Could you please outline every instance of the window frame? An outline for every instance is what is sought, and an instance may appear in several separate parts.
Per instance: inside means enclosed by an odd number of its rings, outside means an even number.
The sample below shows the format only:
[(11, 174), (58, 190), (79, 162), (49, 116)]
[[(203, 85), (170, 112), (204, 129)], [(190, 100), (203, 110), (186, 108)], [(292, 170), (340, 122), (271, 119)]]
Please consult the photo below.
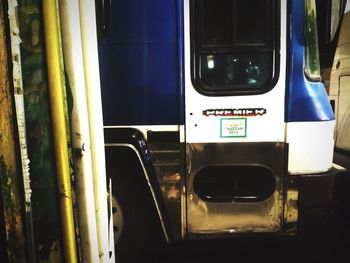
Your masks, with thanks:
[[(320, 82), (322, 81), (320, 65), (319, 44), (319, 40), (317, 24), (317, 13), (316, 4), (315, 0), (305, 0), (305, 21), (304, 25), (305, 39), (305, 58), (304, 73), (308, 80), (315, 82)], [(310, 13), (310, 11), (314, 11), (312, 18)], [(312, 19), (312, 21), (309, 20)]]
[[(281, 43), (280, 36), (281, 20), (280, 1), (276, 0), (272, 0), (272, 22), (273, 28), (272, 30), (271, 49), (265, 44), (241, 44), (237, 41), (235, 44), (236, 32), (232, 32), (232, 38), (230, 47), (223, 47), (219, 48), (214, 46), (207, 49), (207, 54), (214, 55), (223, 54), (230, 55), (241, 54), (245, 52), (251, 53), (255, 52), (260, 53), (272, 51), (272, 73), (269, 80), (263, 86), (237, 85), (206, 85), (200, 78), (201, 73), (200, 68), (200, 56), (205, 54), (205, 52), (199, 50), (199, 44), (201, 39), (197, 40), (198, 33), (195, 27), (196, 25), (203, 26), (200, 22), (200, 18), (197, 18), (195, 14), (196, 10), (195, 9), (196, 1), (202, 1), (200, 0), (192, 0), (190, 3), (190, 37), (191, 59), (191, 80), (194, 87), (199, 93), (208, 96), (221, 96), (244, 95), (253, 95), (266, 93), (274, 88), (279, 78), (280, 64), (280, 49)], [(234, 22), (232, 24), (233, 27)]]

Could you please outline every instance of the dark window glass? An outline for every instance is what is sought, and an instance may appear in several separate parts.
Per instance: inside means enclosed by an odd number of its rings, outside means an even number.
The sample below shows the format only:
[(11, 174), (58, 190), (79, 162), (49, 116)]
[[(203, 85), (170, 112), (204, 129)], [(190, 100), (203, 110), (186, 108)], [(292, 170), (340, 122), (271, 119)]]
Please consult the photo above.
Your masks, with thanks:
[(204, 46), (230, 46), (232, 37), (232, 31), (227, 29), (230, 29), (232, 24), (232, 18), (231, 14), (232, 6), (232, 0), (222, 0), (218, 1), (206, 0), (202, 0), (200, 9), (202, 10), (200, 20), (201, 20), (202, 44)]
[(271, 56), (267, 53), (246, 53), (240, 54), (223, 55), (201, 55), (200, 58), (201, 78), (206, 86), (214, 86), (219, 85), (231, 89), (233, 86), (239, 89), (242, 85), (254, 88), (255, 87), (265, 85), (270, 79), (272, 68), (272, 61)]
[(306, 0), (306, 22), (305, 24), (306, 28), (305, 32), (306, 40), (306, 48), (305, 71), (307, 75), (311, 80), (316, 81), (321, 81), (320, 68), (319, 54), (318, 37), (317, 27), (316, 6), (315, 0)]
[(264, 44), (266, 45), (269, 39), (269, 32), (271, 32), (271, 25), (269, 21), (271, 14), (271, 10), (267, 8), (267, 2), (270, 1), (262, 0), (236, 0), (236, 24), (235, 22), (236, 29), (236, 40), (237, 44)]
[(277, 11), (278, 0), (194, 0), (191, 13), (192, 17), (191, 22), (193, 55), (193, 77), (196, 87), (200, 91), (213, 93), (228, 92), (263, 92), (269, 90), (275, 77), (276, 61), (279, 52), (276, 48), (279, 44), (275, 42), (278, 38)]

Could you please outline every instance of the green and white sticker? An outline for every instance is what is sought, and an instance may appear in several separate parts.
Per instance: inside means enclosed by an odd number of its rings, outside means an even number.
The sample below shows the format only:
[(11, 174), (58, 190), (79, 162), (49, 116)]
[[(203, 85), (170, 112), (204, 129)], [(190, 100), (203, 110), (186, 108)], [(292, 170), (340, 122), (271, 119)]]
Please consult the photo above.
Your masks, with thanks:
[(247, 127), (247, 119), (245, 118), (221, 118), (220, 121), (220, 137), (223, 138), (235, 138), (246, 137)]

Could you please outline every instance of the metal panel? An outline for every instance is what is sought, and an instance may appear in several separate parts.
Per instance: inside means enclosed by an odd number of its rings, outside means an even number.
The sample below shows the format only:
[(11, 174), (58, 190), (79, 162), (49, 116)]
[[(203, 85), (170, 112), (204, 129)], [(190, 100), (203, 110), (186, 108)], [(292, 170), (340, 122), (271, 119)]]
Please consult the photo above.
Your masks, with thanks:
[(181, 237), (181, 203), (182, 187), (184, 183), (182, 168), (182, 146), (178, 143), (174, 142), (166, 143), (158, 142), (154, 143), (148, 144), (149, 151), (152, 159), (152, 163), (155, 171), (162, 194), (165, 206), (167, 210), (169, 221), (175, 240), (179, 240)]
[(335, 107), (335, 112), (337, 121), (336, 132), (336, 147), (345, 150), (349, 150), (350, 146), (348, 134), (346, 127), (346, 119), (350, 120), (349, 119), (349, 91), (350, 61), (350, 18), (350, 12), (346, 12), (344, 15), (339, 35), (339, 38), (332, 68), (330, 82), (330, 99), (334, 101)]
[(339, 97), (337, 130), (336, 147), (345, 150), (350, 151), (350, 136), (349, 132), (350, 114), (350, 75), (346, 76), (341, 76), (339, 80)]
[(290, 61), (288, 66), (290, 71), (291, 76), (289, 81), (288, 102), (286, 116), (286, 122), (311, 121), (320, 121), (333, 120), (334, 116), (328, 98), (324, 85), (319, 82), (312, 82), (306, 79), (304, 72), (305, 43), (304, 42), (304, 32), (305, 2), (300, 0), (291, 1), (290, 9), (291, 13), (291, 30), (290, 34), (291, 36), (289, 55), (290, 53)]
[[(218, 144), (214, 143), (210, 144), (187, 144), (187, 172), (188, 176), (186, 181), (187, 193), (187, 231), (190, 236), (198, 234), (212, 234), (216, 235), (240, 232), (275, 232), (281, 229), (283, 213), (283, 176), (286, 170), (286, 155), (287, 145), (276, 142), (269, 142), (267, 143), (234, 143)], [(227, 203), (219, 202), (206, 202), (200, 199), (193, 190), (193, 181), (196, 174), (202, 167), (208, 165), (261, 165), (270, 169), (273, 173), (275, 177), (276, 183), (275, 191), (266, 201), (246, 203), (232, 202)]]
[(177, 57), (181, 35), (178, 31), (177, 20), (178, 13), (177, 6), (177, 1), (149, 0), (135, 0), (121, 1), (112, 1), (111, 11), (112, 21), (109, 33), (99, 46), (103, 108), (105, 125), (143, 125), (178, 124), (180, 119), (179, 112), (179, 86), (181, 82), (178, 78), (181, 65), (181, 56)]
[[(185, 66), (185, 118), (186, 142), (191, 143), (205, 143), (232, 142), (283, 141), (285, 136), (285, 102), (286, 66), (287, 48), (286, 43), (281, 42), (275, 44), (280, 46), (278, 53), (279, 63), (276, 63), (276, 78), (278, 74), (278, 81), (272, 90), (263, 94), (258, 94), (246, 96), (241, 94), (236, 96), (217, 93), (217, 96), (206, 96), (198, 92), (193, 85), (191, 67), (191, 63), (193, 63), (193, 56), (191, 48), (191, 26), (191, 12), (190, 5), (191, 1), (184, 1), (184, 48)], [(282, 1), (279, 5), (280, 20), (277, 27), (279, 37), (283, 40), (287, 38), (287, 8), (286, 1)]]

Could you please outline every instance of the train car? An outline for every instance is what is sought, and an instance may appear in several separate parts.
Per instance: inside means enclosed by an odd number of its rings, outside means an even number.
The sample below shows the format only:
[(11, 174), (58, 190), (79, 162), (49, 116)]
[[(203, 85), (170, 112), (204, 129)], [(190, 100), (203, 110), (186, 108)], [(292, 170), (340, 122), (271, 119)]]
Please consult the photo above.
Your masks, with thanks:
[(115, 231), (117, 254), (130, 253), (159, 243), (193, 239), (229, 237), (244, 235), (274, 235), (295, 234), (304, 224), (321, 222), (320, 215), (327, 215), (333, 196), (333, 185), (337, 172), (332, 163), (333, 155), (335, 119), (327, 93), (321, 80), (318, 49), (316, 0), (127, 0), (101, 1), (101, 15), (99, 51), (108, 177), (112, 179)]
[(350, 138), (349, 134), (350, 112), (350, 2), (347, 3), (341, 22), (339, 35), (334, 60), (331, 71), (330, 78), (330, 98), (334, 105), (334, 109), (337, 120), (336, 129), (335, 150), (335, 160), (350, 170)]

